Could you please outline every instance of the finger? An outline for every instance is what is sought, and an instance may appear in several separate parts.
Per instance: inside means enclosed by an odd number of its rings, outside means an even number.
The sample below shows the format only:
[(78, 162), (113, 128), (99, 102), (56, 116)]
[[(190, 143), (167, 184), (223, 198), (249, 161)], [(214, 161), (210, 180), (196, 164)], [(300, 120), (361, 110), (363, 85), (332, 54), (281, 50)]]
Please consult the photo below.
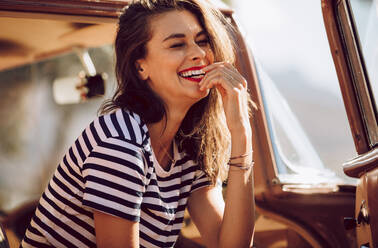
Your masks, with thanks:
[(221, 80), (222, 74), (218, 69), (216, 70), (211, 71), (207, 73), (206, 73), (204, 77), (201, 81), (199, 85), (201, 90), (207, 89), (213, 87), (209, 85), (211, 82), (215, 83), (217, 81)]
[(206, 73), (213, 70), (213, 69), (221, 67), (225, 67), (224, 62), (216, 62), (214, 63), (209, 65), (201, 69)]
[(234, 73), (224, 65), (215, 65), (213, 64), (211, 69), (206, 72), (205, 71), (205, 75), (220, 74), (224, 74), (229, 80), (233, 79), (233, 76), (232, 76)]
[(227, 78), (234, 84), (239, 83), (241, 83), (242, 88), (246, 88), (247, 86), (247, 82), (244, 77), (240, 75), (240, 74), (234, 66), (229, 63), (225, 62), (216, 62), (202, 69), (206, 74), (215, 70), (221, 70), (228, 74)]
[(205, 76), (202, 80), (204, 81), (202, 85), (200, 86), (200, 90), (204, 90), (209, 89), (215, 86), (215, 87), (219, 88), (220, 86), (226, 94), (227, 91), (229, 95), (235, 88), (235, 86), (229, 83), (229, 81), (225, 79), (224, 75), (221, 75), (217, 73), (215, 74)]
[(228, 73), (238, 82), (241, 83), (244, 88), (248, 87), (247, 86), (247, 81), (239, 72), (235, 67), (228, 63), (224, 63), (226, 64), (224, 66), (228, 69)]
[[(236, 87), (240, 89), (241, 91), (243, 88), (242, 83), (239, 82), (241, 77), (239, 75), (224, 67), (220, 68), (217, 68), (211, 71), (207, 72), (205, 76), (201, 81), (199, 84), (200, 88), (201, 89), (206, 87), (205, 83), (209, 83), (210, 82), (205, 79), (208, 78), (213, 78), (214, 76), (221, 77), (225, 80), (225, 82), (230, 84), (231, 87)], [(237, 79), (233, 78), (236, 77)]]
[(232, 83), (237, 87), (241, 89), (245, 89), (247, 86), (247, 82), (243, 76), (237, 71), (231, 70), (227, 70), (227, 72), (228, 76), (232, 79)]

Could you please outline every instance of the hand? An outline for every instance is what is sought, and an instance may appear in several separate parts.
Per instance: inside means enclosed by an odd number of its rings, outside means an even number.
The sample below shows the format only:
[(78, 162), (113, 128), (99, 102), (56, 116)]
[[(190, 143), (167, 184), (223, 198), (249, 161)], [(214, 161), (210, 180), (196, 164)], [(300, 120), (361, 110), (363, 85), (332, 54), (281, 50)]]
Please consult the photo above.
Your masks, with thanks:
[(206, 90), (215, 87), (217, 88), (221, 95), (228, 128), (232, 135), (233, 131), (237, 131), (241, 128), (246, 128), (250, 131), (248, 107), (247, 81), (231, 64), (224, 62), (217, 62), (202, 69), (206, 74), (199, 84), (200, 90)]

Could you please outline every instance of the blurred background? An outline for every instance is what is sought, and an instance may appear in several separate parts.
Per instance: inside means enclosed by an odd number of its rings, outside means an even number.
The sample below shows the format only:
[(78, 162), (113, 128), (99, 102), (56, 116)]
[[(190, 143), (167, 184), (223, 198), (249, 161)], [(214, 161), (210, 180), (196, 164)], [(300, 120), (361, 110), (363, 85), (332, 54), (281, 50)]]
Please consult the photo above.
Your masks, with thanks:
[[(272, 0), (239, 0), (226, 2), (235, 10), (236, 16), (256, 61), (265, 105), (269, 117), (270, 131), (273, 138), (277, 162), (282, 180), (295, 180), (289, 175), (305, 175), (309, 183), (322, 182), (321, 178), (333, 178), (343, 183), (351, 184), (356, 183), (342, 173), (342, 163), (356, 155), (326, 35), (321, 12), (320, 0), (288, 0), (284, 1)], [(52, 82), (57, 78), (77, 75), (83, 69), (80, 60), (73, 53), (36, 63), (0, 72), (0, 210), (7, 211), (25, 202), (39, 198), (41, 193), (66, 150), (81, 132), (97, 115), (97, 111), (104, 99), (110, 97), (114, 91), (115, 81), (113, 70), (114, 59), (112, 45), (88, 50), (98, 72), (107, 72), (106, 97), (78, 104), (57, 105), (52, 96)]]

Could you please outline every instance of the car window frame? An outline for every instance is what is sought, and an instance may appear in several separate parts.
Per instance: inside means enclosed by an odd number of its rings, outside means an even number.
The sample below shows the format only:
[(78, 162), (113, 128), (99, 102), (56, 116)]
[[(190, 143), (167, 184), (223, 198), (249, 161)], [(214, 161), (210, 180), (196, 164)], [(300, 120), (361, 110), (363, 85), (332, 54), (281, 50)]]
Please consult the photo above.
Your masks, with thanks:
[(15, 12), (32, 13), (36, 13), (49, 15), (53, 14), (62, 15), (69, 15), (81, 17), (87, 16), (91, 17), (95, 17), (115, 19), (119, 16), (123, 8), (128, 5), (131, 0), (119, 1), (112, 0), (106, 1), (97, 1), (89, 3), (85, 0), (67, 0), (63, 2), (54, 1), (50, 0), (42, 1), (35, 1), (13, 0), (6, 0), (0, 2), (0, 8), (1, 12), (8, 11), (15, 13)]
[(349, 0), (342, 0), (337, 5), (337, 14), (339, 27), (342, 35), (344, 46), (346, 50), (347, 57), (352, 74), (353, 83), (357, 97), (361, 113), (364, 118), (363, 119), (368, 138), (370, 149), (378, 145), (378, 130), (374, 96), (371, 89), (369, 79), (368, 73), (363, 54), (356, 24), (354, 18), (353, 11)]
[(370, 88), (366, 69), (353, 16), (350, 6), (349, 0), (321, 0), (323, 16), (329, 43), (337, 74), (353, 138), (358, 156), (348, 161), (343, 164), (344, 173), (351, 177), (358, 178), (364, 173), (376, 167), (378, 160), (378, 131), (374, 98)]

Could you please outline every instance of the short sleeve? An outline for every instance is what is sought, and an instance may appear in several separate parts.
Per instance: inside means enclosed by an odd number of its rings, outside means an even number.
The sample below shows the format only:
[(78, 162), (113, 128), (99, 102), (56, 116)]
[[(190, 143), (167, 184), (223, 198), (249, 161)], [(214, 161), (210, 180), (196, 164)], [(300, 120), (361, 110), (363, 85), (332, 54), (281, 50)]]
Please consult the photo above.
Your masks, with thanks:
[(204, 173), (204, 171), (197, 169), (195, 173), (195, 174), (191, 189), (191, 192), (195, 192), (194, 191), (203, 187), (210, 186), (212, 185), (211, 179)]
[(108, 138), (95, 146), (83, 164), (82, 170), (84, 181), (83, 205), (102, 212), (133, 221), (139, 222), (140, 216), (140, 212), (143, 194), (145, 191), (145, 183), (144, 162), (141, 148), (135, 144), (126, 140), (117, 138)]

